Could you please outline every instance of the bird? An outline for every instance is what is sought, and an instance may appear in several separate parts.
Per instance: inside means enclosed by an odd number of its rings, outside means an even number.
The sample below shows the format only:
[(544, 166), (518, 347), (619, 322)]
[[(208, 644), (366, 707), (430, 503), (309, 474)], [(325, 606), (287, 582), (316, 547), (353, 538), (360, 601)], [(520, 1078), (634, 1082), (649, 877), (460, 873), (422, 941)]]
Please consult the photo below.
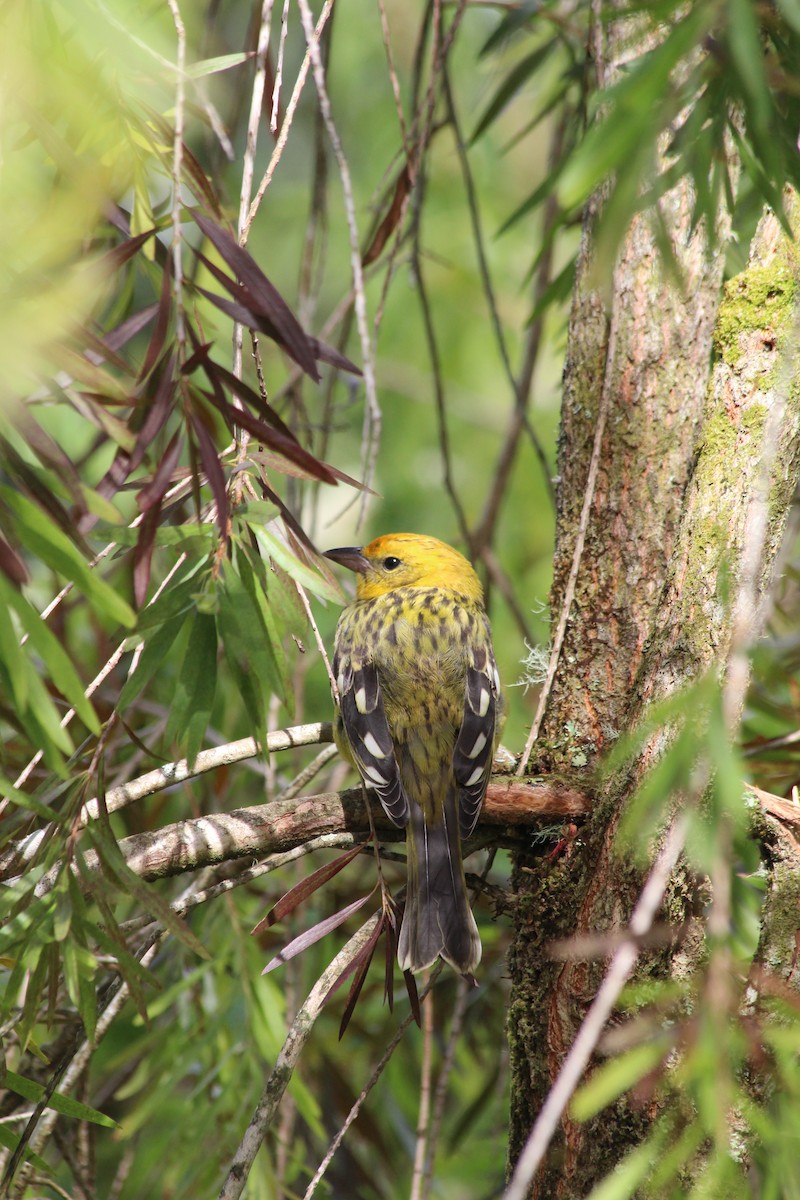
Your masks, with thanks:
[(481, 584), (471, 564), (459, 552), (435, 537), (412, 533), (383, 534), (367, 545), (326, 550), (326, 557), (356, 573), (356, 599), (342, 610), (337, 626), (332, 670), (338, 692), (334, 737), (341, 754), (357, 768), (365, 784), (374, 789), (390, 821), (407, 831), (407, 888), (397, 955), (402, 971), (420, 972), (441, 958), (470, 979), (481, 958), (481, 941), (467, 895), (461, 847), (475, 827), (489, 780), (494, 749), (502, 721), (503, 700)]

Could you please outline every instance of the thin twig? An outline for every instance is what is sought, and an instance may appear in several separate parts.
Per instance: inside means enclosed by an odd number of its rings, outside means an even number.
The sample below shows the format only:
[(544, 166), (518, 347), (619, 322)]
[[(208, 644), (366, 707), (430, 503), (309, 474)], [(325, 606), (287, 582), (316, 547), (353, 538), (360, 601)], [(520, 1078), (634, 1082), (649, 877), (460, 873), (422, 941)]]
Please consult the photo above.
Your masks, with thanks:
[[(308, 0), (298, 0), (303, 27), (311, 57), (312, 68), (321, 109), (339, 171), (349, 234), (351, 268), (355, 294), (354, 305), (362, 355), (362, 366), (367, 410), (369, 414), (374, 438), (379, 438), (382, 417), (377, 392), (373, 347), (368, 319), (364, 279), (353, 189), (349, 167), (333, 117), (318, 43), (316, 39)], [(371, 461), (363, 463), (363, 480), (369, 489), (374, 468)], [(365, 512), (370, 492), (366, 490), (362, 492), (361, 519)]]
[(288, 16), (290, 0), (285, 0), (281, 16), (281, 28), (274, 84), (273, 88), (270, 119), (270, 130), (274, 135), (277, 131), (280, 100), (280, 94), (282, 83), (286, 40), (288, 31)]
[(422, 1037), (422, 1059), (420, 1076), (419, 1107), (416, 1134), (416, 1144), (410, 1194), (410, 1200), (421, 1200), (424, 1183), (425, 1164), (428, 1157), (428, 1142), (430, 1130), (432, 1069), (434, 1024), (433, 995), (429, 994), (425, 1002), (422, 1011), (423, 1018)]
[(321, 751), (314, 758), (276, 798), (277, 802), (280, 802), (295, 798), (300, 792), (323, 768), (333, 758), (337, 756), (339, 752), (335, 745), (328, 745)]
[[(414, 1013), (409, 1013), (402, 1021), (367, 1083), (351, 1108), (342, 1126), (334, 1137), (323, 1159), (317, 1169), (303, 1196), (303, 1200), (310, 1200), (348, 1130), (357, 1117), (365, 1101), (377, 1083), (408, 1028), (415, 1022)], [(429, 982), (419, 994), (420, 1003), (424, 1002), (442, 971), (444, 966), (440, 961), (432, 972)]]
[[(242, 245), (246, 243), (252, 223), (256, 216), (264, 195), (270, 183), (284, 151), (296, 110), (307, 76), (311, 60), (311, 50), (309, 45), (298, 73), (289, 103), (286, 109), (279, 134), (269, 162), (250, 207), (240, 235), (240, 241)], [(326, 0), (315, 28), (313, 37), (314, 45), (318, 43), (332, 11), (334, 0)]]
[(268, 1078), (247, 1129), (234, 1156), (219, 1195), (219, 1200), (238, 1200), (242, 1193), (255, 1158), (272, 1124), (301, 1052), (309, 1038), (331, 988), (348, 965), (369, 940), (381, 915), (377, 912), (353, 935), (318, 979), (293, 1021), (273, 1069)]
[(183, 296), (182, 226), (181, 222), (182, 208), (181, 198), (185, 100), (186, 33), (177, 0), (167, 0), (177, 35), (177, 65), (175, 87), (175, 118), (172, 173), (173, 194), (172, 199), (172, 215), (173, 237), (172, 245), (173, 281), (175, 308), (175, 330), (179, 364), (184, 362), (185, 355), (186, 337)]
[(316, 643), (325, 666), (331, 686), (334, 699), (338, 704), (338, 686), (332, 670), (325, 646), (314, 617), (306, 591), (296, 579), (295, 584), (299, 596), (312, 628)]

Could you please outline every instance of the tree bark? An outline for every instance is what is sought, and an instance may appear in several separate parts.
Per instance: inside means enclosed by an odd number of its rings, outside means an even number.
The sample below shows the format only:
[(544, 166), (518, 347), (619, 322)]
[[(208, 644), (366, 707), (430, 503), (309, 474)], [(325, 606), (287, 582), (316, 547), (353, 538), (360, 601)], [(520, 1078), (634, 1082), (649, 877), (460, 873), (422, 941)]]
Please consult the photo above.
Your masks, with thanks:
[[(593, 212), (586, 221), (570, 326), (561, 430), (557, 538), (551, 612), (557, 617), (570, 571), (598, 413), (607, 408), (598, 475), (568, 630), (539, 742), (536, 769), (569, 769), (589, 782), (598, 753), (634, 724), (648, 703), (673, 693), (727, 657), (737, 614), (722, 598), (725, 578), (735, 587), (750, 543), (753, 502), (769, 471), (769, 515), (758, 582), (760, 596), (766, 596), (800, 462), (797, 399), (792, 395), (797, 259), (771, 213), (764, 218), (755, 239), (751, 266), (728, 285), (718, 316), (723, 251), (710, 251), (701, 231), (690, 232), (691, 195), (682, 185), (664, 197), (662, 211), (687, 285), (682, 295), (664, 271), (646, 214), (635, 219), (619, 253), (609, 313), (591, 287)], [(513, 1165), (603, 975), (602, 962), (550, 962), (545, 947), (552, 940), (619, 928), (627, 922), (641, 886), (642, 873), (615, 856), (615, 835), (630, 795), (665, 746), (663, 737), (651, 740), (632, 771), (629, 766), (602, 785), (592, 816), (568, 855), (554, 863), (517, 857), (514, 882), (519, 898), (510, 964), (512, 987), (509, 1027), (512, 1079), (509, 1157)], [(531, 1195), (543, 1198), (585, 1197), (644, 1133), (649, 1116), (622, 1099), (601, 1117), (582, 1126), (565, 1116), (560, 1139), (536, 1177)], [(692, 916), (693, 888), (678, 870), (665, 901), (665, 917), (674, 924)], [(668, 951), (648, 960), (648, 970), (664, 974), (677, 967)], [(681, 947), (682, 970), (694, 952), (691, 932)], [(708, 384), (713, 334), (717, 360)]]

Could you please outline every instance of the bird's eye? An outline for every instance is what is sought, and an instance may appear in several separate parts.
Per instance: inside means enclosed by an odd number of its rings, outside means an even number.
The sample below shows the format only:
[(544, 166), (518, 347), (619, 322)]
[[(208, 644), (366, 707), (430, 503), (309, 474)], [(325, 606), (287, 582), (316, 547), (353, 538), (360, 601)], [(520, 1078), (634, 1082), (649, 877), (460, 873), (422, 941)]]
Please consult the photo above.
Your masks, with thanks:
[(401, 565), (401, 561), (399, 558), (392, 556), (388, 556), (383, 561), (383, 568), (390, 571)]

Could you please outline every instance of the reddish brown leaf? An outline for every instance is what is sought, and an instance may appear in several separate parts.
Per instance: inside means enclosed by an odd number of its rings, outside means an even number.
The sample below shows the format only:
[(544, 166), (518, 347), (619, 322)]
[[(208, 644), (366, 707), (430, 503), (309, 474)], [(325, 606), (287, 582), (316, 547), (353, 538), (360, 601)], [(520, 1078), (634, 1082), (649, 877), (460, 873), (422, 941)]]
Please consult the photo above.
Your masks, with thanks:
[(260, 920), (250, 933), (256, 935), (280, 921), (293, 912), (298, 905), (336, 875), (350, 862), (362, 852), (362, 845), (357, 845), (339, 856), (331, 862), (322, 866), (297, 884), (281, 897), (265, 917)]
[(196, 195), (203, 198), (208, 206), (217, 218), (222, 218), (222, 212), (219, 200), (209, 179), (198, 160), (184, 142), (182, 142), (182, 160), (190, 180), (194, 182)]
[(123, 242), (113, 248), (100, 258), (100, 267), (106, 267), (111, 271), (117, 270), (134, 256), (141, 248), (157, 231), (155, 227), (147, 231), (128, 238)]
[(421, 1029), (421, 1018), (419, 998), (415, 980), (411, 971), (405, 970), (403, 974), (413, 1016), (416, 1023)]
[(362, 965), (370, 961), (384, 925), (384, 913), (381, 914), (375, 928), (366, 942), (347, 964), (325, 995), (323, 1003), (327, 1002)]
[(169, 485), (180, 455), (182, 441), (181, 430), (177, 430), (170, 440), (153, 477), (139, 492), (137, 498), (138, 507), (142, 513), (146, 513), (155, 506), (159, 507)]
[(86, 505), (82, 490), (80, 476), (73, 462), (58, 443), (33, 419), (28, 411), (23, 409), (15, 418), (15, 423), (27, 444), (34, 452), (43, 465), (51, 468), (68, 489), (74, 503), (73, 516), (76, 521), (86, 512)]
[(366, 904), (371, 899), (374, 889), (370, 893), (349, 905), (305, 931), (289, 942), (267, 965), (261, 973), (266, 974), (301, 953), (337, 928)]
[(226, 538), (228, 530), (228, 499), (224, 474), (214, 442), (204, 422), (202, 414), (197, 410), (193, 410), (189, 416), (198, 440), (198, 445), (201, 461), (214, 497), (216, 508), (216, 520), (222, 539)]
[(194, 218), (200, 228), (232, 270), (247, 294), (240, 297), (237, 285), (225, 278), (221, 273), (213, 272), (236, 299), (240, 299), (258, 316), (271, 323), (275, 331), (275, 338), (306, 373), (317, 383), (319, 378), (313, 353), (307, 337), (294, 314), (275, 287), (261, 270), (247, 251), (240, 247), (230, 233), (218, 226), (195, 210)]
[(340, 1024), (338, 1038), (341, 1040), (348, 1026), (354, 1011), (374, 953), (380, 933), (381, 923), (380, 921), (375, 932), (370, 939), (370, 952), (359, 966), (354, 977)]
[(169, 323), (172, 297), (171, 286), (171, 259), (168, 254), (164, 260), (162, 271), (162, 286), (160, 295), (156, 322), (138, 379), (143, 379), (147, 377), (160, 357), (164, 344)]
[(238, 425), (299, 466), (308, 478), (316, 479), (335, 486), (336, 482), (333, 472), (306, 450), (292, 437), (285, 437), (282, 432), (268, 426), (243, 408), (235, 408), (225, 400), (209, 394), (209, 398), (222, 414), (233, 432)]
[(128, 318), (113, 330), (99, 339), (103, 345), (112, 351), (118, 350), (130, 340), (143, 328), (149, 323), (158, 311), (158, 304), (151, 304)]
[(394, 996), (394, 972), (397, 941), (396, 921), (393, 911), (388, 911), (385, 926), (386, 937), (385, 942), (385, 966), (384, 989), (384, 1000), (388, 1005), (390, 1012), (393, 1012)]
[(362, 264), (365, 268), (378, 258), (390, 236), (400, 222), (411, 186), (411, 179), (408, 165), (405, 163), (397, 179), (389, 209), (377, 228), (370, 244), (362, 256)]
[(308, 339), (316, 359), (342, 370), (360, 377), (364, 373), (354, 363), (338, 350), (312, 335), (308, 335)]
[(140, 609), (144, 606), (150, 579), (151, 567), (156, 533), (158, 529), (161, 510), (161, 497), (146, 513), (139, 528), (139, 534), (133, 556), (133, 586), (135, 606)]
[(0, 568), (10, 581), (18, 587), (20, 587), (28, 582), (29, 576), (25, 565), (7, 541), (0, 534)]
[(140, 466), (150, 445), (170, 415), (176, 384), (174, 377), (175, 356), (172, 352), (165, 361), (152, 399), (144, 413), (144, 418), (132, 451), (119, 448), (105, 475), (98, 483), (95, 490), (102, 496), (111, 496), (121, 488), (132, 472)]
[(88, 558), (92, 558), (92, 552), (82, 537), (75, 521), (52, 491), (42, 481), (40, 477), (5, 438), (0, 437), (0, 449), (3, 461), (9, 475), (15, 479), (16, 484), (36, 501), (55, 523), (81, 550)]
[(127, 362), (112, 350), (106, 341), (92, 331), (84, 327), (78, 327), (75, 332), (74, 337), (82, 352), (89, 361), (95, 364), (106, 363), (112, 366), (121, 373), (133, 377), (135, 373)]

